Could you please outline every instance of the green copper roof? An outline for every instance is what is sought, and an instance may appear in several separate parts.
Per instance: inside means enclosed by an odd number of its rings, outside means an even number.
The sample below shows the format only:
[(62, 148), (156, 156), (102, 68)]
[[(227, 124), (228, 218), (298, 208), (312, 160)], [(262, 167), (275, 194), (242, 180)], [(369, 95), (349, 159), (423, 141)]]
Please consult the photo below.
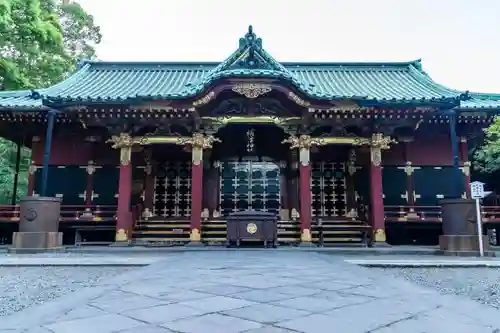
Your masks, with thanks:
[(31, 91), (25, 90), (23, 91), (0, 91), (0, 109), (28, 110), (37, 109), (42, 109), (46, 108), (42, 105), (42, 100), (33, 98)]
[[(226, 78), (276, 78), (310, 98), (319, 100), (356, 99), (376, 103), (392, 103), (447, 102), (456, 103), (464, 97), (464, 93), (437, 84), (422, 70), (420, 61), (375, 63), (280, 63), (269, 54), (262, 46), (262, 40), (257, 38), (251, 26), (248, 32), (239, 40), (239, 46), (227, 59), (220, 63), (146, 62), (112, 62), (90, 61), (83, 62), (77, 71), (66, 80), (54, 86), (36, 91), (0, 92), (0, 108), (19, 109), (41, 108), (45, 105), (57, 106), (66, 102), (94, 102), (98, 103), (115, 102), (130, 102), (135, 99), (176, 99), (195, 98), (202, 94), (219, 80)], [(471, 100), (461, 104), (465, 108), (482, 105)]]
[(465, 101), (461, 101), (459, 109), (500, 109), (500, 94), (475, 93), (470, 93), (470, 99)]
[(240, 39), (238, 48), (227, 59), (220, 63), (145, 63), (85, 62), (77, 72), (65, 81), (55, 86), (39, 91), (44, 100), (55, 103), (74, 101), (104, 102), (123, 101), (134, 99), (180, 99), (194, 97), (202, 93), (219, 79), (234, 77), (263, 78), (279, 78), (310, 98), (322, 100), (331, 100), (349, 98), (377, 101), (409, 102), (418, 101), (444, 101), (456, 99), (461, 93), (435, 83), (421, 70), (419, 61), (398, 63), (278, 63), (262, 46), (262, 40), (257, 38), (251, 26), (248, 32)]

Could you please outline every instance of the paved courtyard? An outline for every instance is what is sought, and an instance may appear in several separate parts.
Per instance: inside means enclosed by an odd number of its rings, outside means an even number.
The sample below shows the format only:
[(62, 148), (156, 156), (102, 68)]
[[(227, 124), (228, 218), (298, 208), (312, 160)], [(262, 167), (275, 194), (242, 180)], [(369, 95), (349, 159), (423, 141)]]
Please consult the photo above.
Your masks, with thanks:
[(93, 333), (130, 332), (153, 333), (181, 332), (192, 333), (228, 333), (237, 332), (260, 333), (300, 332), (383, 333), (449, 333), (500, 333), (500, 311), (459, 296), (439, 294), (435, 291), (392, 276), (380, 270), (361, 267), (346, 263), (341, 257), (311, 252), (291, 252), (275, 250), (249, 251), (236, 251), (165, 253), (163, 259), (145, 268), (137, 268), (92, 287), (2, 318), (0, 322), (0, 332), (25, 333)]

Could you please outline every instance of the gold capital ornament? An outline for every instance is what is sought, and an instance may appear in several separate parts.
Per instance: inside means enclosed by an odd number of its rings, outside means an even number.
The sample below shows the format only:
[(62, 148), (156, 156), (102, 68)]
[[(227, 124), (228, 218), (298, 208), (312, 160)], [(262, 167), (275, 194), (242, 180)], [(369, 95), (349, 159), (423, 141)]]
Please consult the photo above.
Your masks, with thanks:
[(95, 174), (96, 168), (95, 164), (93, 160), (89, 160), (88, 163), (88, 164), (85, 169), (86, 169), (86, 171), (88, 175), (92, 175), (94, 172)]
[(202, 163), (203, 157), (203, 150), (212, 148), (215, 142), (222, 142), (218, 139), (211, 135), (204, 135), (201, 133), (194, 133), (192, 137), (187, 139), (183, 138), (179, 138), (177, 144), (190, 146), (192, 150), (192, 161), (194, 165), (198, 165)]
[(310, 161), (310, 148), (314, 146), (322, 146), (326, 144), (323, 139), (317, 138), (313, 138), (308, 135), (300, 135), (299, 137), (292, 135), (286, 139), (281, 142), (290, 144), (290, 149), (299, 149), (299, 160), (302, 165), (305, 166), (309, 165)]
[(381, 133), (374, 133), (370, 142), (371, 146), (371, 161), (374, 166), (380, 166), (382, 162), (382, 151), (390, 148), (390, 143), (395, 143), (397, 142), (388, 136), (385, 136)]
[(29, 175), (34, 175), (38, 167), (36, 166), (35, 161), (32, 161), (28, 169)]
[(131, 159), (132, 147), (134, 143), (133, 138), (129, 134), (125, 133), (120, 133), (118, 136), (114, 135), (108, 140), (107, 139), (106, 143), (112, 143), (112, 149), (120, 149), (120, 161), (121, 165), (126, 165), (130, 164)]
[(232, 88), (233, 91), (250, 99), (254, 99), (271, 91), (272, 90), (271, 86), (267, 84), (253, 83), (242, 83), (240, 84), (235, 84)]

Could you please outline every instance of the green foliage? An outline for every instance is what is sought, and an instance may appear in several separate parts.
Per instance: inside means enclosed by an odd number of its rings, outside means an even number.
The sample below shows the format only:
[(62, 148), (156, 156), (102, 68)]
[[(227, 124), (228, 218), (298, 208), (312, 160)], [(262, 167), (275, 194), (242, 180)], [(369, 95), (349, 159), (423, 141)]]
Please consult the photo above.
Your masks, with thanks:
[[(79, 60), (84, 59), (91, 59), (95, 57), (95, 51), (94, 46), (100, 42), (101, 38), (99, 28), (95, 26), (93, 17), (84, 11), (79, 4), (73, 2), (66, 4), (58, 0), (0, 0), (0, 90), (32, 89), (46, 87), (62, 81), (68, 74), (74, 70)], [(0, 204), (10, 204), (13, 194), (16, 165), (17, 145), (12, 142), (0, 138)], [(18, 198), (26, 195), (28, 179), (28, 170), (31, 159), (31, 151), (23, 148), (21, 152), (20, 172), (17, 193)]]
[[(17, 152), (17, 145), (11, 141), (5, 140), (0, 140), (0, 204), (11, 204), (13, 196), (16, 166)], [(28, 170), (31, 159), (31, 154), (30, 150), (26, 148), (22, 148), (21, 151), (20, 165), (16, 195), (17, 201), (27, 193), (28, 181)]]
[(60, 1), (50, 0), (0, 0), (0, 90), (12, 90), (37, 88), (49, 86), (59, 82), (74, 69), (79, 60), (93, 58), (95, 54), (94, 46), (100, 42), (101, 38), (99, 28), (94, 25), (93, 17), (85, 12), (78, 3), (64, 4)]
[(474, 156), (474, 169), (484, 173), (492, 173), (500, 170), (500, 117), (496, 117), (494, 121), (485, 131), (485, 139), (483, 144), (475, 151)]

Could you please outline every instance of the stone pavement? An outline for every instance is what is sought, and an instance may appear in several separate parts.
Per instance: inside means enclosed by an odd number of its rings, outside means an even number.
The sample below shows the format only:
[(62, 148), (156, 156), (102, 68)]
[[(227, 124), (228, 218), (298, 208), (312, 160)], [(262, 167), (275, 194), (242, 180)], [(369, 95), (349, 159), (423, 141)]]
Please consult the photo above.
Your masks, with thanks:
[(245, 332), (250, 333), (321, 332), (362, 333), (432, 333), (493, 333), (500, 327), (500, 311), (457, 296), (445, 296), (403, 280), (395, 279), (384, 273), (346, 263), (339, 257), (311, 252), (289, 252), (269, 249), (260, 251), (192, 252), (170, 254), (161, 261), (114, 278), (96, 287), (61, 298), (2, 319), (0, 323), (0, 332), (52, 333), (130, 333), (134, 332), (149, 333), (183, 332), (188, 333), (222, 333)]
[(0, 256), (0, 267), (29, 267), (52, 266), (62, 267), (73, 266), (106, 266), (110, 267), (117, 266), (147, 266), (162, 259), (161, 257), (155, 256), (132, 256), (134, 257), (102, 255), (100, 256), (76, 257), (66, 256), (53, 257), (30, 255), (12, 255), (8, 256)]

